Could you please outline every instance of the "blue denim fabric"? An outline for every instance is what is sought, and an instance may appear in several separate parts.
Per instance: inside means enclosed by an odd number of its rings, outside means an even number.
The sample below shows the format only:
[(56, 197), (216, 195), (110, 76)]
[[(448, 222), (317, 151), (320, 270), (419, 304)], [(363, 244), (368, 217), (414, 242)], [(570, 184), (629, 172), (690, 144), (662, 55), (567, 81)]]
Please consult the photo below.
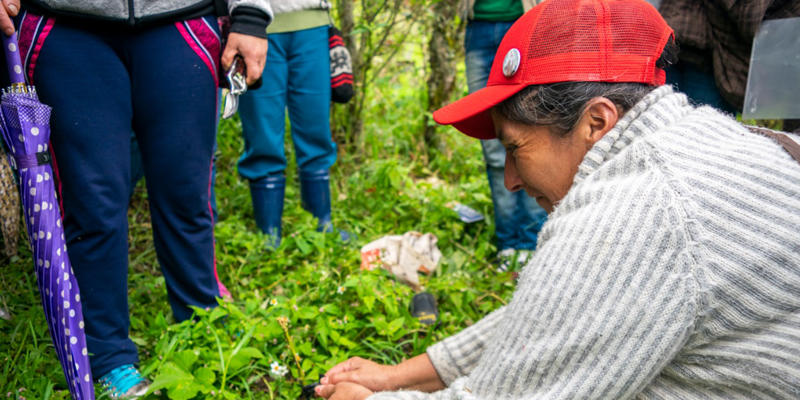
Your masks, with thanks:
[(239, 161), (238, 170), (242, 177), (251, 180), (257, 180), (279, 175), (285, 170), (287, 163), (284, 147), (284, 140), (286, 125), (286, 109), (288, 109), (292, 138), (299, 170), (310, 172), (329, 169), (336, 159), (336, 146), (331, 137), (329, 117), (331, 96), (328, 26), (292, 32), (270, 34), (267, 60), (263, 75), (263, 86), (259, 89), (246, 92), (240, 99), (239, 110), (245, 142), (245, 150)]
[[(547, 218), (546, 212), (530, 197), (523, 191), (512, 193), (504, 187), (504, 171), (506, 152), (499, 140), (481, 140), (495, 212), (495, 231), (497, 238), (497, 246), (499, 250), (507, 249), (528, 250), (536, 249), (537, 235)], [(514, 22), (500, 22), (470, 21), (467, 27), (465, 40), (466, 58), (466, 69), (469, 92), (471, 93), (485, 87), (496, 52), (504, 35)]]
[(700, 105), (709, 105), (729, 113), (736, 113), (735, 107), (723, 99), (716, 84), (713, 72), (704, 72), (692, 64), (686, 62), (680, 61), (666, 70), (666, 83), (674, 86), (680, 91), (686, 94), (693, 103)]

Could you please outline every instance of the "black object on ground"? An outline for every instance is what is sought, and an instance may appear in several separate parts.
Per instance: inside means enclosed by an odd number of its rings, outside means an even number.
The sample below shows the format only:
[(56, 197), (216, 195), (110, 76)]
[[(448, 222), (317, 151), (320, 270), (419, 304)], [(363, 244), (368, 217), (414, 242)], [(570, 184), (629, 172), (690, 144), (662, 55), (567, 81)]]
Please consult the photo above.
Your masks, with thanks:
[(302, 399), (307, 400), (311, 400), (316, 398), (315, 388), (320, 385), (319, 381), (314, 383), (310, 384), (303, 387), (301, 393)]
[(419, 293), (413, 296), (410, 309), (412, 316), (418, 319), (423, 325), (433, 325), (437, 323), (439, 315), (439, 313), (435, 298), (431, 293)]

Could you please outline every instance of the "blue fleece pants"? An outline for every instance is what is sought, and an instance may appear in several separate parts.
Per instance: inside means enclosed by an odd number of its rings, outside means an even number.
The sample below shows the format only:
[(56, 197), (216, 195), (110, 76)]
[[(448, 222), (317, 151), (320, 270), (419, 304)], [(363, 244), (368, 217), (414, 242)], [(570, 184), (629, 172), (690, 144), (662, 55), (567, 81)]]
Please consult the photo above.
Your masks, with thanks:
[[(80, 287), (89, 352), (94, 377), (100, 377), (119, 365), (138, 362), (137, 349), (128, 336), (130, 326), (128, 298), (128, 224), (127, 213), (131, 181), (131, 133), (135, 134), (140, 148), (150, 207), (155, 249), (166, 283), (169, 302), (178, 321), (192, 317), (190, 306), (214, 307), (220, 293), (214, 259), (213, 229), (209, 193), (211, 162), (216, 130), (217, 96), (216, 78), (208, 62), (214, 57), (203, 58), (198, 43), (190, 44), (189, 25), (172, 24), (131, 31), (92, 28), (70, 23), (68, 18), (41, 22), (31, 48), (36, 47), (35, 59), (27, 58), (26, 68), (43, 102), (52, 107), (52, 147), (61, 184), (65, 232), (69, 255)], [(206, 17), (192, 25), (206, 30), (206, 40), (216, 34), (216, 18)]]

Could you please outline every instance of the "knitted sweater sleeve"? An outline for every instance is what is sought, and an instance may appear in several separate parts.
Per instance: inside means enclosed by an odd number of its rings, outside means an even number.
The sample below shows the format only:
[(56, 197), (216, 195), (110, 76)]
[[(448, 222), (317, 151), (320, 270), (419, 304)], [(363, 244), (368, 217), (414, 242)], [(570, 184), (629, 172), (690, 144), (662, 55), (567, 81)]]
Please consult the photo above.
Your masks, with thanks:
[(269, 0), (228, 0), (229, 13), (231, 17), (231, 23), (230, 32), (233, 32), (263, 38), (267, 38), (266, 29), (273, 19), (273, 11)]
[(426, 352), (433, 365), (443, 382), (449, 386), (458, 377), (467, 375), (476, 365), (478, 360), (489, 342), (495, 334), (494, 330), (504, 315), (505, 306), (488, 315), (472, 326), (428, 348)]
[[(687, 226), (682, 196), (671, 188), (667, 179), (642, 154), (648, 151), (642, 146), (631, 145), (636, 148), (604, 166), (570, 191), (545, 226), (535, 258), (523, 271), (513, 299), (505, 309), (489, 317), (494, 328), (489, 330), (478, 324), (454, 338), (434, 347), (429, 354), (449, 388), (433, 394), (407, 391), (376, 393), (369, 400), (406, 399), (626, 399), (635, 397), (674, 359), (694, 331), (698, 307), (696, 274), (697, 260)], [(471, 348), (482, 350), (480, 355), (469, 357)], [(456, 375), (466, 375), (449, 382)]]

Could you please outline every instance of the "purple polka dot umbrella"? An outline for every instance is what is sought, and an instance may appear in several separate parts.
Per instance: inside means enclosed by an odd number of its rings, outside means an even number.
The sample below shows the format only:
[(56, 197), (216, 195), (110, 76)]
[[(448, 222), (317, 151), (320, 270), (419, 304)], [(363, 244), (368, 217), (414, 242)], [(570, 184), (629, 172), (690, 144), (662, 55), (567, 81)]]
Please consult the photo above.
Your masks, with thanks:
[(35, 270), (43, 307), (55, 349), (63, 369), (73, 400), (86, 400), (95, 398), (85, 338), (83, 317), (78, 286), (69, 261), (60, 212), (55, 189), (48, 145), (50, 134), (49, 122), (52, 108), (39, 102), (34, 88), (25, 85), (25, 80), (22, 70), (16, 35), (9, 37), (0, 33), (2, 37), (12, 86), (2, 91), (0, 103), (0, 130), (9, 151), (9, 162), (19, 173), (24, 218), (32, 250)]

